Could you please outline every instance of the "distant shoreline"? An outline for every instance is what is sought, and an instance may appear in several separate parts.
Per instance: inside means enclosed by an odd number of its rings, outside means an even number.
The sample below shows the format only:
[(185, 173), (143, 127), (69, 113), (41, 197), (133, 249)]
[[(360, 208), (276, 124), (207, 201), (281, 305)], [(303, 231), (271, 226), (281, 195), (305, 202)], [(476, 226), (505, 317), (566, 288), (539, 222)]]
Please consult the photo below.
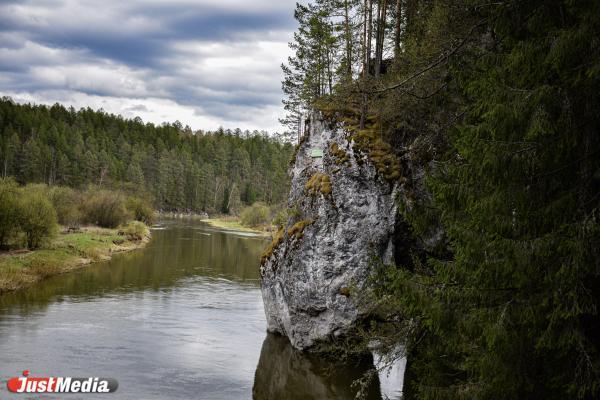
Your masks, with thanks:
[(247, 227), (242, 225), (241, 224), (238, 218), (225, 217), (223, 218), (213, 218), (201, 219), (200, 221), (206, 223), (212, 227), (218, 228), (223, 230), (254, 233), (258, 235), (265, 236), (271, 236), (272, 232), (271, 227), (265, 227), (264, 229), (252, 228)]
[(271, 236), (275, 230), (273, 226), (266, 225), (261, 227), (253, 227), (253, 228), (242, 225), (239, 217), (227, 215), (216, 215), (211, 217), (206, 214), (179, 212), (165, 212), (157, 210), (155, 212), (159, 220), (160, 219), (177, 219), (197, 221), (206, 223), (212, 227), (230, 231), (246, 232), (253, 233), (263, 236)]

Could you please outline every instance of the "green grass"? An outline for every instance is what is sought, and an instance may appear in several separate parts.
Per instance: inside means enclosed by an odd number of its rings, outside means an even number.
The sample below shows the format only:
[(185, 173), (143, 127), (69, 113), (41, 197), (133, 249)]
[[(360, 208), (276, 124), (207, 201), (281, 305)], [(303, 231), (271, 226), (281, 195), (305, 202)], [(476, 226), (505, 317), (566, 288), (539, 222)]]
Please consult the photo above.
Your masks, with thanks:
[[(131, 223), (120, 229), (108, 229), (93, 227), (86, 227), (80, 232), (60, 234), (43, 248), (33, 251), (25, 251), (0, 254), (0, 294), (7, 291), (23, 288), (50, 276), (67, 272), (92, 262), (109, 259), (114, 252), (129, 250), (141, 247), (148, 241), (149, 231), (145, 226), (140, 239), (140, 226), (130, 227)], [(136, 235), (128, 235), (127, 231), (134, 231)]]

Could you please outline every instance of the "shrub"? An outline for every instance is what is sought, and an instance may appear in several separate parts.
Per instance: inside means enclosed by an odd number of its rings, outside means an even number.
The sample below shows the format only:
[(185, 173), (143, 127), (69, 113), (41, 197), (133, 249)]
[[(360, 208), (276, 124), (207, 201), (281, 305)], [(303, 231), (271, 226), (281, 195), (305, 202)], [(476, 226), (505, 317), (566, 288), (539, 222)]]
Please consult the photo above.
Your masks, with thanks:
[(11, 236), (15, 234), (18, 228), (19, 220), (18, 192), (16, 182), (11, 178), (2, 178), (0, 181), (0, 247), (6, 247)]
[(39, 248), (43, 240), (53, 235), (57, 229), (57, 221), (56, 212), (50, 201), (39, 191), (30, 191), (24, 190), (20, 197), (19, 214), (19, 225), (25, 234), (28, 248), (33, 249)]
[(49, 191), (48, 196), (53, 205), (55, 210), (56, 210), (58, 222), (62, 225), (75, 228), (80, 226), (84, 217), (81, 210), (82, 196), (79, 192), (67, 187), (52, 187)]
[(135, 220), (140, 221), (150, 226), (155, 220), (155, 215), (154, 210), (150, 203), (140, 198), (136, 197), (129, 197), (126, 202), (126, 207), (134, 216)]
[(132, 215), (127, 209), (125, 205), (125, 197), (120, 193), (102, 190), (98, 191), (87, 191), (83, 209), (86, 222), (107, 228), (115, 228), (120, 225), (125, 223), (132, 219)]
[(251, 206), (244, 209), (241, 214), (240, 217), (242, 225), (252, 227), (256, 227), (262, 225), (268, 224), (270, 221), (270, 210), (268, 206), (261, 202), (257, 202)]
[(120, 228), (118, 234), (125, 236), (132, 240), (141, 240), (147, 235), (148, 229), (144, 223), (140, 221), (132, 221)]

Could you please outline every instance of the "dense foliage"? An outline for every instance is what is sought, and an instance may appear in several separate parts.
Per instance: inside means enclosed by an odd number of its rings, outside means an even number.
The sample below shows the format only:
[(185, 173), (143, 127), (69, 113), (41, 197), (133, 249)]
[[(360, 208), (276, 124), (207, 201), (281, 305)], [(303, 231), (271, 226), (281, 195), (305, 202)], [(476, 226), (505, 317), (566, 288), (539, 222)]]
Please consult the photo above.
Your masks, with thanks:
[(242, 205), (262, 201), (270, 204), (282, 202), (287, 193), (288, 181), (286, 170), (292, 150), (291, 145), (283, 144), (263, 133), (237, 130), (233, 131), (219, 129), (215, 132), (192, 132), (189, 127), (183, 127), (179, 122), (157, 126), (137, 119), (129, 120), (100, 111), (67, 109), (57, 104), (51, 107), (16, 104), (7, 98), (0, 100), (0, 174), (4, 177), (14, 177), (20, 184), (37, 183), (82, 188), (89, 184), (112, 189), (118, 189), (152, 198), (156, 208), (166, 210), (183, 210), (213, 213), (236, 211)]
[[(57, 232), (59, 224), (68, 229), (76, 229), (85, 224), (94, 225), (106, 228), (115, 228), (134, 220), (139, 221), (142, 225), (152, 223), (154, 216), (154, 211), (146, 200), (120, 192), (90, 187), (83, 192), (66, 187), (41, 184), (18, 185), (14, 178), (0, 178), (0, 249), (6, 249), (26, 247), (30, 249), (37, 249)], [(129, 228), (138, 227), (134, 223)]]
[(400, 234), (397, 243), (396, 266), (378, 266), (374, 285), (376, 319), (363, 335), (395, 349), (398, 343), (407, 346), (408, 364), (405, 380), (405, 398), (436, 399), (600, 398), (600, 227), (599, 223), (600, 177), (600, 3), (596, 1), (542, 0), (513, 1), (403, 0), (319, 0), (298, 8), (299, 30), (291, 47), (297, 52), (284, 69), (290, 127), (301, 127), (304, 112), (317, 107), (327, 117), (344, 124), (354, 143), (370, 155), (382, 178), (399, 184)]
[(250, 227), (258, 227), (269, 224), (271, 221), (271, 212), (268, 206), (263, 203), (257, 202), (251, 206), (244, 209), (240, 214), (240, 220), (241, 224)]

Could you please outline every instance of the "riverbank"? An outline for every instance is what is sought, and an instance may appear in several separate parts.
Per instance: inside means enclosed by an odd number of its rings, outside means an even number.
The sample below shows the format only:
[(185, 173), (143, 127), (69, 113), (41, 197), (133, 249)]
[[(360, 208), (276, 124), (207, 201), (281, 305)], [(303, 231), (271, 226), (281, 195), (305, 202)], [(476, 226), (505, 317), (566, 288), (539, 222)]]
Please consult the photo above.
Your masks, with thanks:
[(247, 232), (265, 236), (270, 236), (273, 230), (271, 226), (266, 226), (258, 228), (252, 228), (242, 225), (239, 218), (235, 217), (225, 216), (227, 217), (208, 218), (200, 220), (204, 222), (213, 227), (225, 230)]
[(92, 226), (84, 227), (77, 231), (59, 234), (44, 247), (34, 251), (22, 250), (17, 250), (0, 254), (0, 294), (27, 287), (46, 278), (71, 271), (94, 262), (109, 260), (114, 253), (134, 250), (144, 247), (150, 239), (150, 230), (143, 223), (131, 223), (120, 229), (109, 229)]

